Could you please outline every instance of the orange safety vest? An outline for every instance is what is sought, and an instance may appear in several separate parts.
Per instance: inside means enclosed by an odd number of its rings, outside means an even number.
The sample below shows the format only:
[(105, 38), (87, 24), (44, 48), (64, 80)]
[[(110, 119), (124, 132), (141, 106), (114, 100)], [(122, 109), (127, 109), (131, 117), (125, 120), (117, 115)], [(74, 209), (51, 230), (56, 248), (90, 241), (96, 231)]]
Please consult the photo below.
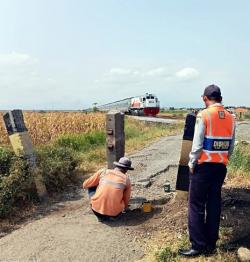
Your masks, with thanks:
[(200, 164), (205, 162), (216, 163), (222, 163), (226, 165), (228, 164), (228, 154), (231, 144), (234, 133), (235, 125), (234, 119), (232, 115), (226, 110), (224, 108), (221, 104), (213, 105), (201, 111), (200, 115), (205, 125), (205, 133), (202, 152), (197, 164)]
[(83, 187), (86, 188), (97, 186), (96, 193), (92, 196), (91, 201), (92, 209), (97, 212), (104, 215), (115, 216), (122, 212), (128, 205), (131, 193), (131, 184), (130, 180), (126, 175), (119, 171), (116, 170), (102, 169), (98, 171), (91, 177), (84, 182)]

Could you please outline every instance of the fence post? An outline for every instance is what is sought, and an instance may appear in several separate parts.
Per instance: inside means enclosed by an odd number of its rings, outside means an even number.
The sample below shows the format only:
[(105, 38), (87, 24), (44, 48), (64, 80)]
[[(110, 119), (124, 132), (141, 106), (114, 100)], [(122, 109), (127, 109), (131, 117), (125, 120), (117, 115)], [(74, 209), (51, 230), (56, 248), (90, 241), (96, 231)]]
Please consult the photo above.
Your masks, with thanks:
[(189, 159), (189, 154), (191, 151), (194, 134), (194, 131), (196, 119), (196, 114), (192, 112), (192, 113), (187, 114), (185, 122), (183, 138), (180, 157), (176, 184), (176, 189), (177, 195), (176, 193), (177, 198), (186, 199), (187, 199), (188, 195), (189, 185), (189, 169), (188, 165)]
[(11, 144), (15, 153), (18, 157), (22, 157), (28, 160), (31, 171), (34, 175), (34, 180), (39, 198), (42, 201), (47, 200), (48, 196), (47, 192), (42, 176), (39, 171), (36, 165), (36, 156), (28, 130), (25, 125), (22, 110), (12, 110), (14, 111), (9, 111), (3, 115), (4, 122), (8, 133)]
[(107, 154), (107, 158), (108, 168), (111, 169), (114, 167), (113, 164), (114, 161), (118, 161), (120, 158), (124, 156), (125, 152), (125, 144), (124, 123), (124, 114), (119, 111), (115, 110), (110, 110), (106, 115), (106, 140)]

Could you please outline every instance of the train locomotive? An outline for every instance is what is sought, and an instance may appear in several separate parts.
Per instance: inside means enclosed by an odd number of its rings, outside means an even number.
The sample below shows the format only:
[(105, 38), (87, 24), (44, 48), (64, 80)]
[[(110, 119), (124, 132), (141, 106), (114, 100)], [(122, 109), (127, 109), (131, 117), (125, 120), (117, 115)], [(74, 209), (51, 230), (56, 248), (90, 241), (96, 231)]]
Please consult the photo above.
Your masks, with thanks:
[(143, 116), (155, 116), (159, 113), (160, 109), (160, 102), (157, 97), (156, 95), (146, 93), (145, 95), (141, 96), (127, 98), (100, 106), (97, 106), (97, 109), (101, 111), (118, 110), (127, 114)]

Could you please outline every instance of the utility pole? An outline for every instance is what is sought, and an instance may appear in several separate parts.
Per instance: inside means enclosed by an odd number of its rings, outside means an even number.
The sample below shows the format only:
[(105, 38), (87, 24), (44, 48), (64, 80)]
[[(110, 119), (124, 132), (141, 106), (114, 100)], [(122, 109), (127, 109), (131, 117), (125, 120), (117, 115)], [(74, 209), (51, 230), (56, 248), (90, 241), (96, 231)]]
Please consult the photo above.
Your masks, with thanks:
[(111, 111), (109, 111), (106, 115), (106, 138), (107, 158), (108, 168), (111, 169), (114, 167), (113, 164), (114, 161), (118, 161), (120, 158), (124, 156), (125, 152), (125, 144), (124, 123), (124, 114), (119, 111), (115, 110)]

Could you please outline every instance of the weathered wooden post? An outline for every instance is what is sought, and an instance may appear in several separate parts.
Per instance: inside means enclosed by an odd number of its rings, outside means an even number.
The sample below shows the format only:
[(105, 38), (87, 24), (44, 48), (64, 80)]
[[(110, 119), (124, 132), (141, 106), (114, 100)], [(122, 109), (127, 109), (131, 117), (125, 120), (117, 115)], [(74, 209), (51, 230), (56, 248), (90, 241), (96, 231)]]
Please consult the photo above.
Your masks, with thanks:
[(181, 152), (178, 170), (176, 184), (177, 198), (180, 198), (187, 199), (188, 195), (189, 185), (189, 169), (188, 165), (189, 159), (189, 153), (191, 152), (193, 139), (194, 135), (194, 130), (196, 119), (196, 114), (192, 112), (187, 115), (185, 122), (183, 138)]
[(125, 144), (124, 123), (124, 114), (119, 111), (114, 110), (110, 111), (106, 114), (106, 132), (107, 136), (106, 140), (107, 150), (107, 156), (108, 168), (111, 169), (114, 167), (113, 164), (114, 161), (118, 161), (120, 158), (124, 156), (125, 152)]
[(9, 111), (3, 115), (4, 122), (8, 133), (11, 144), (16, 155), (24, 158), (28, 161), (31, 171), (34, 175), (34, 180), (39, 198), (42, 201), (47, 200), (48, 196), (46, 188), (41, 175), (36, 165), (36, 157), (35, 153), (30, 136), (29, 135), (28, 130), (25, 125), (23, 115), (21, 110), (12, 110), (14, 111)]

